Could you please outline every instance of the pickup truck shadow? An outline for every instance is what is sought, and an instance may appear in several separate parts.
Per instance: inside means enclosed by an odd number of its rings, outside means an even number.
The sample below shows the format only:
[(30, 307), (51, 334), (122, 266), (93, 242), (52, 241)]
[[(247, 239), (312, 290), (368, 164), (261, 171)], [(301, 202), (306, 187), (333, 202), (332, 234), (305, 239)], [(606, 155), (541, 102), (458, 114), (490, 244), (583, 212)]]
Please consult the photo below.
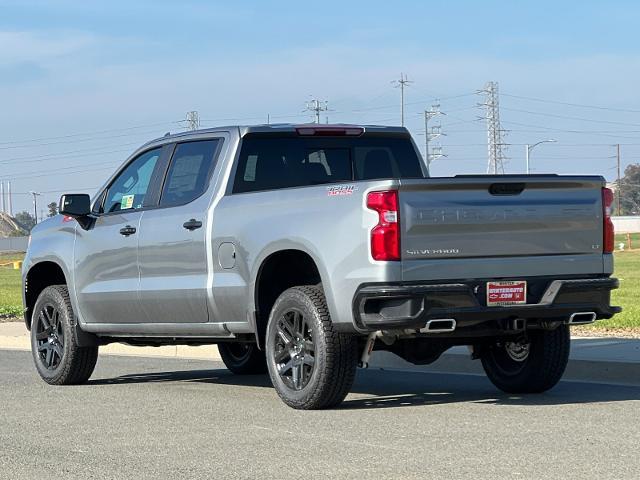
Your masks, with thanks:
[[(449, 373), (403, 372), (371, 369), (358, 371), (355, 383), (350, 394), (339, 408), (344, 410), (355, 409), (372, 409), (429, 406), (467, 402), (500, 405), (536, 406), (541, 405), (561, 405), (640, 400), (640, 386), (629, 386), (571, 381), (562, 382), (550, 391), (542, 394), (524, 395), (507, 394), (498, 390), (483, 376)], [(212, 370), (193, 370), (136, 374), (88, 381), (89, 385), (109, 385), (166, 382), (195, 382), (219, 385), (260, 387), (273, 388), (268, 375), (237, 376), (224, 369)]]

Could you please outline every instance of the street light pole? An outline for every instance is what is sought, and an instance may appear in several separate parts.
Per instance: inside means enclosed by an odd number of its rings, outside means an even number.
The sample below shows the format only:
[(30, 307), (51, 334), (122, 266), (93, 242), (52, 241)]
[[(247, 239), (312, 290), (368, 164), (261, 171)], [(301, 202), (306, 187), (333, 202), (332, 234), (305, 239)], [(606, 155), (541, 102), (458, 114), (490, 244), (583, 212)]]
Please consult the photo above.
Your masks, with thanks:
[(526, 174), (530, 174), (530, 151), (538, 145), (545, 143), (555, 143), (558, 141), (554, 139), (548, 139), (536, 143), (532, 145), (526, 144), (525, 147), (526, 169)]

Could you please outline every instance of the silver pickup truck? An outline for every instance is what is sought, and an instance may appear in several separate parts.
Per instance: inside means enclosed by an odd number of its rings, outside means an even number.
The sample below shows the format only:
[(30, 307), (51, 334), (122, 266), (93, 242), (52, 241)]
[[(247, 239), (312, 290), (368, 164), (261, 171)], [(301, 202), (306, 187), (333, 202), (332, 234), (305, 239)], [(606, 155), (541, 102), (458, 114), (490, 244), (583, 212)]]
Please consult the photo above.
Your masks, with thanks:
[(96, 363), (99, 345), (120, 341), (133, 345), (217, 344), (223, 361), (232, 372), (243, 375), (268, 372), (276, 390), (286, 404), (299, 409), (329, 408), (340, 404), (350, 390), (358, 365), (366, 367), (372, 350), (388, 350), (415, 364), (430, 364), (452, 346), (467, 345), (496, 387), (508, 392), (542, 392), (557, 384), (565, 369), (570, 349), (569, 326), (609, 318), (621, 309), (610, 305), (610, 291), (619, 285), (613, 274), (613, 226), (609, 215), (612, 197), (602, 177), (542, 175), (464, 176), (431, 179), (406, 128), (313, 124), (227, 127), (169, 135), (147, 143), (132, 154), (95, 195), (72, 194), (61, 196), (60, 214), (34, 227), (23, 268), (25, 321), (31, 332), (33, 355), (38, 372), (50, 384), (75, 384), (89, 380)]

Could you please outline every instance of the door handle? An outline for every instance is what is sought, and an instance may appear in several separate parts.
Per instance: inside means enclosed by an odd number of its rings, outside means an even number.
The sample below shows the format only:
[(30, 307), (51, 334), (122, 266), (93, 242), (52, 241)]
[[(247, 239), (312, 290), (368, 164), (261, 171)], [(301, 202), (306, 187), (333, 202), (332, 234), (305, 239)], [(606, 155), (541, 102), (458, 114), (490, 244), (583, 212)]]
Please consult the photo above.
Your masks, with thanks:
[(120, 229), (120, 234), (124, 236), (128, 236), (136, 233), (136, 228), (129, 225), (126, 226)]
[(188, 230), (191, 231), (202, 227), (202, 223), (203, 222), (195, 220), (193, 218), (183, 224), (183, 227)]

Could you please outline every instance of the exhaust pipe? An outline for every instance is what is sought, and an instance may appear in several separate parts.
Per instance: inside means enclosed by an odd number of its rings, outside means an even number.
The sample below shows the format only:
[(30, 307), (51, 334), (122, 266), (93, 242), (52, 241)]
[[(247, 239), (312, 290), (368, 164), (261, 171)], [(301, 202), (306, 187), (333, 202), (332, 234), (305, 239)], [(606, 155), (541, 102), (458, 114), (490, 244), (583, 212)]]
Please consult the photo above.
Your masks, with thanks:
[(451, 332), (456, 329), (456, 319), (432, 319), (427, 322), (425, 327), (419, 330), (422, 333), (442, 333)]
[(517, 319), (512, 319), (509, 323), (509, 329), (515, 331), (521, 331), (525, 330), (526, 326), (526, 320), (521, 318), (515, 318)]
[(588, 324), (592, 323), (596, 320), (596, 316), (597, 316), (595, 312), (576, 312), (571, 315), (567, 323), (570, 325), (577, 325)]

